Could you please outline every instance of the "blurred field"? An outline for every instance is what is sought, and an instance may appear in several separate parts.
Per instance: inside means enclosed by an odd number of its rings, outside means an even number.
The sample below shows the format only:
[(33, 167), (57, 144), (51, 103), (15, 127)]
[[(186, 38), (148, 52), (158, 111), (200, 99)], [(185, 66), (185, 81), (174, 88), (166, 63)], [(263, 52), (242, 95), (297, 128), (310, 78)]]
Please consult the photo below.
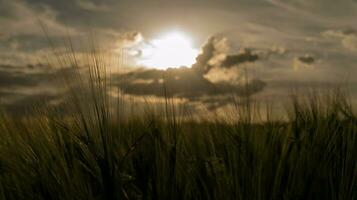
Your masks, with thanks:
[[(292, 96), (290, 105), (287, 109), (288, 120), (281, 121), (271, 120), (270, 115), (275, 111), (267, 109), (262, 117), (248, 97), (231, 101), (235, 108), (236, 118), (230, 121), (212, 118), (205, 120), (192, 120), (188, 117), (183, 118), (181, 114), (185, 109), (175, 103), (170, 97), (166, 98), (161, 112), (148, 105), (139, 115), (123, 116), (122, 111), (126, 106), (119, 95), (114, 103), (106, 95), (110, 89), (103, 65), (94, 65), (90, 67), (88, 80), (77, 75), (82, 82), (80, 90), (71, 90), (71, 84), (66, 84), (71, 92), (66, 101), (68, 116), (64, 118), (60, 110), (50, 108), (39, 111), (40, 115), (16, 118), (3, 114), (0, 121), (0, 199), (162, 199), (232, 199), (253, 200), (270, 199), (274, 200), (293, 199), (357, 199), (357, 118), (342, 92), (336, 91), (326, 94), (312, 94), (304, 97)], [(68, 83), (67, 76), (63, 76), (64, 82)], [(90, 91), (85, 94), (77, 91)]]

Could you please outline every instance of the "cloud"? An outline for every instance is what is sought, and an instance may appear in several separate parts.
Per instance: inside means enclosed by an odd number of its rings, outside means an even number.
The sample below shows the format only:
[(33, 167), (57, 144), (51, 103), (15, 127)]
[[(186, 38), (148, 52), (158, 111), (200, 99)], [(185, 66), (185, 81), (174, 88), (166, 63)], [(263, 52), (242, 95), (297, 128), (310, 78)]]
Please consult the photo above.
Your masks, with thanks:
[(99, 4), (97, 4), (89, 0), (76, 0), (76, 2), (78, 5), (80, 7), (85, 10), (97, 12), (98, 11), (107, 11), (111, 8), (107, 5)]
[(252, 53), (252, 51), (248, 49), (242, 49), (240, 53), (233, 55), (227, 55), (220, 65), (223, 67), (228, 68), (244, 63), (248, 63), (257, 61), (259, 58), (258, 54), (256, 54)]
[(42, 106), (44, 103), (59, 102), (63, 101), (66, 96), (67, 88), (63, 86), (63, 82), (61, 77), (66, 76), (69, 80), (73, 80), (73, 85), (77, 85), (78, 76), (77, 78), (74, 69), (69, 67), (61, 69), (55, 68), (50, 68), (41, 64), (33, 66), (28, 66), (24, 67), (7, 65), (0, 65), (0, 109), (4, 109), (14, 114), (21, 114), (21, 111), (31, 108), (36, 102), (36, 106)]
[(47, 73), (39, 73), (31, 74), (25, 73), (23, 69), (21, 68), (17, 68), (17, 70), (13, 70), (16, 69), (14, 66), (8, 65), (1, 65), (0, 68), (0, 89), (6, 88), (7, 89), (13, 87), (30, 87), (38, 85), (41, 81), (45, 81), (49, 78)]
[(235, 54), (229, 54), (230, 48), (227, 40), (228, 39), (224, 38), (210, 37), (204, 46), (202, 47), (201, 52), (196, 59), (196, 64), (192, 65), (192, 69), (199, 73), (203, 75), (208, 73), (212, 68), (230, 68), (246, 63), (251, 63), (257, 61), (259, 58), (258, 54), (254, 53), (248, 49), (242, 49), (239, 53)]
[(196, 62), (191, 68), (185, 67), (165, 70), (151, 69), (144, 69), (124, 74), (114, 75), (114, 84), (118, 86), (124, 93), (132, 95), (141, 95), (163, 97), (166, 95), (184, 98), (192, 100), (197, 100), (206, 96), (219, 96), (232, 94), (239, 95), (252, 95), (263, 90), (266, 84), (261, 80), (250, 78), (246, 78), (244, 73), (242, 73), (242, 69), (238, 67), (242, 64), (249, 63), (253, 63), (259, 59), (259, 55), (248, 49), (243, 49), (239, 52), (235, 54), (229, 54), (230, 48), (226, 38), (211, 37), (202, 47), (201, 52), (196, 58)]
[[(77, 54), (88, 52), (88, 44), (93, 40), (103, 48), (108, 51), (113, 51), (119, 47), (127, 46), (141, 41), (141, 33), (134, 31), (125, 31), (124, 29), (120, 31), (111, 29), (103, 29), (95, 27), (92, 29), (94, 34), (90, 35), (90, 31), (82, 30), (80, 26), (72, 26), (60, 20), (60, 15), (64, 14), (60, 8), (66, 7), (67, 3), (61, 1), (52, 3), (45, 0), (36, 0), (30, 3), (26, 1), (0, 1), (0, 11), (7, 11), (0, 14), (0, 26), (5, 28), (0, 30), (0, 64), (23, 65), (30, 64), (34, 64), (44, 60), (49, 57), (53, 56), (52, 43), (56, 50), (63, 52), (69, 49), (68, 39), (71, 38), (71, 44), (74, 48), (74, 50)], [(102, 2), (91, 2), (95, 5), (102, 5)], [(78, 11), (78, 16), (82, 12), (86, 11)], [(74, 0), (71, 4), (75, 4)], [(92, 39), (89, 43), (89, 38)]]
[(137, 31), (124, 31), (126, 32), (121, 32), (117, 34), (116, 33), (116, 38), (118, 42), (117, 42), (120, 47), (130, 47), (139, 43), (143, 41), (143, 37), (141, 33)]
[(212, 66), (210, 62), (216, 58), (217, 59), (221, 56), (217, 55), (217, 48), (222, 46), (216, 45), (221, 43), (225, 40), (218, 40), (217, 38), (213, 37), (212, 36), (202, 48), (201, 53), (197, 56), (196, 61), (196, 63), (192, 65), (192, 69), (199, 73), (200, 74), (205, 74), (209, 71)]
[(74, 34), (76, 32), (73, 28), (65, 26), (57, 21), (57, 13), (48, 6), (44, 5), (38, 10), (31, 8), (29, 4), (23, 1), (1, 1), (0, 4), (1, 10), (6, 11), (1, 13), (3, 14), (0, 17), (1, 26), (7, 28), (2, 30), (2, 34), (7, 35), (21, 34), (34, 35), (44, 35), (42, 29), (40, 25), (40, 21), (45, 24), (49, 32), (54, 35), (62, 34), (69, 30)]
[[(111, 15), (110, 20), (111, 26), (102, 27), (100, 20), (109, 18), (105, 12), (98, 12), (110, 5), (108, 1), (85, 0), (71, 1), (31, 0), (16, 0), (12, 1), (0, 1), (0, 26), (5, 28), (0, 30), (0, 64), (23, 65), (30, 64), (34, 64), (54, 55), (51, 48), (52, 43), (54, 48), (62, 52), (69, 48), (68, 39), (71, 38), (71, 44), (74, 48), (74, 50), (77, 54), (88, 52), (89, 44), (94, 41), (107, 51), (115, 52), (120, 47), (127, 47), (136, 44), (142, 40), (142, 36), (140, 32), (121, 27), (119, 29), (112, 24), (119, 24), (123, 20)], [(93, 17), (96, 21), (92, 24), (87, 24)], [(72, 22), (80, 20), (79, 24)]]
[[(0, 64), (11, 64), (22, 65), (30, 60), (44, 56), (38, 56), (38, 52), (50, 48), (44, 29), (45, 29), (49, 37), (53, 41), (61, 41), (55, 44), (63, 44), (63, 37), (69, 32), (75, 38), (79, 33), (74, 27), (67, 27), (57, 20), (58, 13), (57, 13), (45, 4), (40, 8), (33, 8), (30, 4), (25, 1), (13, 0), (15, 1), (0, 1), (0, 26), (5, 28), (1, 29), (0, 34)], [(45, 27), (40, 27), (42, 23)]]
[(27, 4), (29, 8), (38, 12), (39, 13), (45, 9), (49, 9), (56, 14), (56, 21), (61, 24), (66, 24), (67, 27), (73, 28), (80, 31), (101, 31), (105, 29), (110, 30), (117, 30), (128, 27), (123, 24), (128, 24), (127, 19), (123, 19), (122, 13), (124, 12), (128, 13), (124, 8), (118, 5), (123, 1), (103, 0), (100, 1), (96, 0), (67, 0), (63, 1), (45, 0), (22, 0)]
[[(202, 100), (206, 95), (218, 102), (229, 90), (234, 90), (238, 94), (245, 82), (251, 83), (255, 80), (264, 80), (269, 86), (269, 80), (278, 80), (282, 78), (293, 78), (307, 80), (321, 79), (325, 80), (340, 79), (346, 74), (355, 74), (356, 52), (357, 46), (355, 29), (335, 29), (342, 26), (354, 27), (357, 7), (345, 2), (336, 2), (332, 0), (286, 0), (246, 1), (246, 0), (210, 2), (203, 0), (192, 1), (184, 0), (176, 3), (160, 1), (151, 2), (144, 0), (131, 1), (113, 0), (81, 0), (65, 1), (43, 0), (0, 0), (0, 27), (4, 27), (0, 32), (0, 63), (19, 64), (23, 66), (30, 64), (35, 65), (47, 57), (49, 44), (38, 22), (38, 18), (46, 25), (51, 39), (61, 47), (68, 28), (74, 42), (81, 41), (82, 45), (87, 45), (89, 41), (80, 39), (92, 30), (96, 36), (95, 41), (104, 49), (111, 52), (122, 47), (126, 48), (141, 42), (143, 34), (153, 37), (163, 31), (171, 30), (172, 25), (189, 32), (194, 42), (200, 42), (210, 34), (215, 34), (215, 37), (210, 37), (202, 48), (194, 66), (188, 70), (174, 70), (166, 82), (170, 84), (175, 95)], [(131, 76), (120, 76), (129, 80), (127, 87), (119, 86), (129, 93), (162, 96), (163, 73), (156, 70), (142, 70)], [(5, 87), (7, 80), (12, 89), (27, 86), (42, 88), (43, 82), (35, 79), (42, 79), (41, 75), (8, 71), (1, 76), (0, 82)], [(246, 81), (243, 67), (253, 71), (252, 78)], [(126, 63), (134, 63), (135, 56), (127, 58)], [(265, 91), (264, 84), (252, 83), (258, 87)], [(82, 49), (75, 45), (75, 51), (81, 53)], [(325, 37), (321, 38), (321, 32), (327, 29), (332, 29), (324, 32)], [(189, 85), (190, 81), (198, 86)], [(318, 67), (321, 61), (324, 67)], [(184, 74), (190, 78), (182, 78)], [(281, 13), (282, 7), (286, 11)], [(293, 69), (298, 67), (299, 71)], [(178, 87), (187, 88), (183, 90)]]
[(32, 94), (32, 95), (16, 93), (16, 92), (12, 93), (8, 93), (0, 92), (1, 97), (6, 97), (6, 99), (13, 99), (12, 101), (4, 102), (3, 103), (0, 99), (1, 109), (3, 109), (8, 114), (14, 115), (18, 115), (22, 116), (26, 113), (31, 114), (35, 114), (31, 111), (37, 110), (35, 111), (39, 111), (42, 107), (43, 108), (47, 105), (51, 104), (52, 101), (56, 101), (61, 98), (61, 96), (54, 94), (43, 93), (41, 94)]
[(323, 32), (322, 35), (328, 38), (336, 38), (340, 40), (342, 45), (346, 48), (352, 51), (357, 51), (357, 34), (356, 30), (352, 29), (345, 29), (341, 30), (328, 30)]
[(315, 62), (315, 58), (313, 56), (309, 55), (306, 55), (298, 57), (298, 59), (299, 61), (304, 63), (307, 64), (313, 64)]
[(314, 68), (314, 65), (316, 61), (315, 57), (311, 56), (313, 55), (305, 54), (307, 55), (299, 56), (295, 57), (293, 61), (293, 66), (295, 70), (298, 70), (304, 68), (309, 69)]
[[(258, 80), (252, 80), (246, 85), (233, 85), (228, 82), (213, 83), (190, 68), (183, 67), (175, 69), (170, 69), (166, 71), (154, 69), (149, 70), (135, 71), (127, 74), (117, 75), (113, 75), (113, 84), (117, 85), (124, 93), (134, 95), (142, 95), (164, 97), (165, 95), (190, 99), (194, 99), (206, 96), (214, 96), (228, 94), (233, 94), (240, 95), (244, 94), (246, 88), (249, 88), (249, 93), (250, 95), (260, 91), (265, 87), (265, 82)], [(165, 92), (165, 87), (166, 89), (166, 95)]]
[(357, 8), (354, 0), (348, 0), (336, 2), (335, 0), (265, 0), (273, 5), (274, 5), (295, 13), (301, 16), (307, 17), (312, 20), (319, 22), (325, 22), (329, 21), (338, 22), (353, 22), (352, 19), (355, 16)]

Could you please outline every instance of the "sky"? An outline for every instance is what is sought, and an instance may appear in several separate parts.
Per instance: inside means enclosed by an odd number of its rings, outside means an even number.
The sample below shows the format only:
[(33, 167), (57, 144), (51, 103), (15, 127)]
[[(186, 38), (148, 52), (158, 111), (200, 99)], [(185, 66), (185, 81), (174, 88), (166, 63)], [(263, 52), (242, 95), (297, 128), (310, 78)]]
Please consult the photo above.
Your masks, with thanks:
[[(203, 107), (209, 110), (219, 109), (227, 105), (231, 94), (242, 95), (248, 83), (250, 95), (263, 100), (279, 101), (286, 98), (293, 87), (325, 89), (335, 84), (347, 84), (354, 102), (357, 97), (357, 69), (356, 65), (357, 61), (357, 0), (188, 0), (172, 1), (165, 0), (0, 0), (0, 104), (12, 111), (19, 112), (26, 106), (43, 99), (59, 103), (64, 90), (60, 87), (49, 84), (53, 78), (65, 69), (51, 68), (47, 64), (53, 48), (65, 51), (68, 46), (65, 39), (71, 38), (76, 54), (84, 56), (89, 53), (86, 47), (92, 38), (107, 53), (120, 56), (124, 49), (126, 53), (126, 63), (131, 72), (127, 74), (113, 74), (114, 84), (124, 93), (135, 98), (156, 96), (162, 97), (163, 76), (165, 72), (172, 96), (179, 97), (194, 107)], [(179, 33), (188, 38), (192, 49), (193, 63), (188, 66), (166, 66), (174, 68), (166, 71), (162, 70), (166, 64), (152, 62), (146, 67), (142, 57), (148, 51), (160, 51), (151, 47), (166, 34)], [(171, 58), (170, 51), (166, 51), (165, 56)], [(250, 75), (245, 79), (247, 71)], [(161, 52), (171, 48), (161, 49)]]

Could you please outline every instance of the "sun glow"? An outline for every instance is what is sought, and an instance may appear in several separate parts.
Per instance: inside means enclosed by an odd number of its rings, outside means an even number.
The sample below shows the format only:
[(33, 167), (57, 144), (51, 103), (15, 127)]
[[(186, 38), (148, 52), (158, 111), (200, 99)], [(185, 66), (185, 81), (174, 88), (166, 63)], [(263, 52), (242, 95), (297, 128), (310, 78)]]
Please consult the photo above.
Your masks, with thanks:
[(195, 63), (196, 56), (198, 55), (198, 50), (193, 48), (190, 39), (184, 35), (178, 32), (173, 32), (153, 40), (148, 45), (141, 49), (141, 57), (138, 62), (138, 64), (149, 67), (160, 69), (175, 68), (183, 66), (190, 66)]

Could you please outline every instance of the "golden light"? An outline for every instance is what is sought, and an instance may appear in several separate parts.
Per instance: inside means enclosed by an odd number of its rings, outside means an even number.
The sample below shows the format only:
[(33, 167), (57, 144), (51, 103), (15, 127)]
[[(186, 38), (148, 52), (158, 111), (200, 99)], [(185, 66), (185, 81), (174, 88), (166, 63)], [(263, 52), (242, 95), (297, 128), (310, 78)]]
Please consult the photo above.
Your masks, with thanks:
[(138, 61), (138, 64), (143, 66), (156, 68), (159, 69), (176, 68), (182, 66), (186, 66), (190, 67), (194, 63), (199, 51), (192, 47), (191, 39), (181, 33), (177, 32), (173, 32), (168, 34), (167, 34), (160, 37), (151, 41), (148, 45), (141, 49), (141, 57)]

